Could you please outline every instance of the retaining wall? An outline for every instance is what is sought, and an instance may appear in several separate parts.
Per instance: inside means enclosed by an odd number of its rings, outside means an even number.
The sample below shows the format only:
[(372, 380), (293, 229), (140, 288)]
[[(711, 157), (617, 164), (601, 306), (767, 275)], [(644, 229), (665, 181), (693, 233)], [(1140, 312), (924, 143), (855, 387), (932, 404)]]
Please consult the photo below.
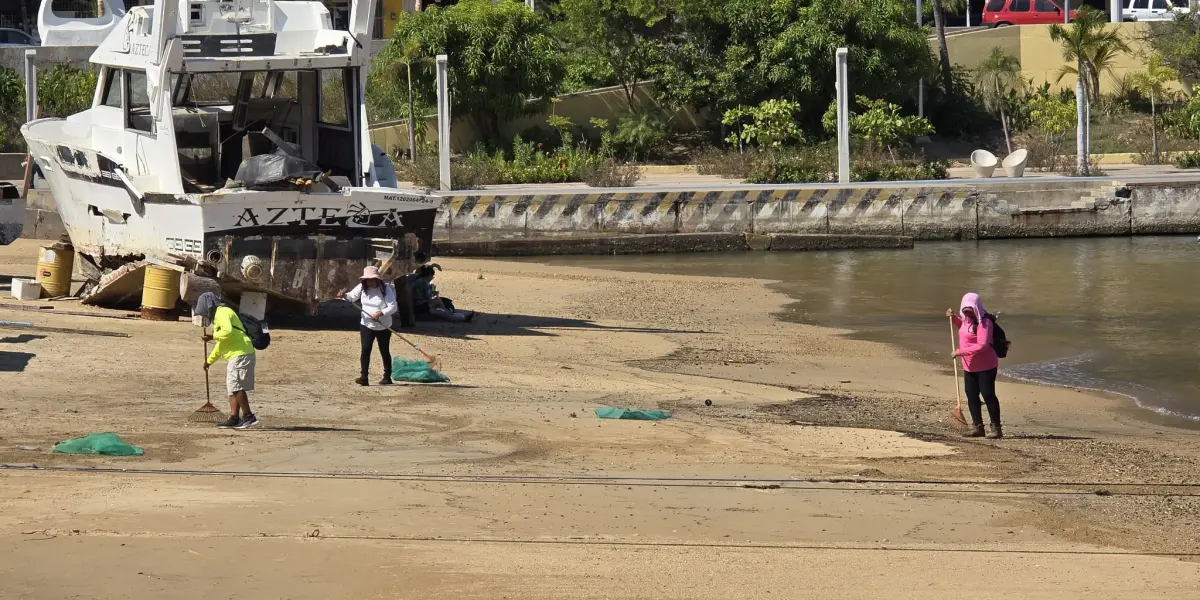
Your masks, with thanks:
[(1188, 233), (1200, 231), (1200, 182), (1125, 185), (1109, 181), (1081, 181), (1043, 182), (1029, 180), (966, 186), (943, 183), (922, 187), (883, 184), (863, 187), (798, 187), (729, 189), (717, 191), (574, 191), (570, 193), (512, 194), (502, 192), (450, 196), (438, 219), (436, 237), (453, 241), (588, 234), (732, 233), (737, 234), (799, 233), (910, 236), (919, 240), (973, 239), (1099, 235), (1131, 235), (1135, 233)]

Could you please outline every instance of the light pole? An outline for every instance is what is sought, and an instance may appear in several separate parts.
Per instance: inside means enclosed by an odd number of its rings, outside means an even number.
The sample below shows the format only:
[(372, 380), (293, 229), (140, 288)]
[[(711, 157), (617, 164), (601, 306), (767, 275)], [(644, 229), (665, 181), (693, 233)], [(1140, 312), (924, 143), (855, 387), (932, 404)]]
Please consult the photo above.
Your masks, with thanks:
[(847, 63), (848, 49), (843, 47), (837, 49), (835, 56), (836, 88), (837, 92), (836, 103), (838, 158), (838, 171), (839, 183), (848, 183), (850, 179), (850, 144), (848, 128), (848, 111), (849, 105), (848, 98)]

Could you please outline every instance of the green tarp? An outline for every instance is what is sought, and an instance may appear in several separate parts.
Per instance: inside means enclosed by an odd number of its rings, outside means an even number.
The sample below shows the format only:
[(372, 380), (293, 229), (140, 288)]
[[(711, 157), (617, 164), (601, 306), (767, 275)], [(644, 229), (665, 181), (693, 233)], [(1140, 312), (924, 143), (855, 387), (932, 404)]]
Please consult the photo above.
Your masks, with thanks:
[(392, 371), (391, 376), (393, 381), (420, 383), (435, 383), (448, 382), (449, 378), (432, 368), (428, 362), (421, 360), (408, 360), (400, 358), (394, 358), (392, 362)]
[(99, 434), (92, 434), (85, 437), (65, 440), (60, 442), (54, 446), (53, 452), (71, 454), (95, 454), (117, 456), (141, 456), (144, 452), (142, 448), (131, 445), (123, 441), (115, 433), (103, 433)]
[(655, 421), (670, 418), (670, 413), (659, 410), (640, 410), (604, 407), (595, 409), (595, 413), (599, 418), (612, 419), (649, 420)]

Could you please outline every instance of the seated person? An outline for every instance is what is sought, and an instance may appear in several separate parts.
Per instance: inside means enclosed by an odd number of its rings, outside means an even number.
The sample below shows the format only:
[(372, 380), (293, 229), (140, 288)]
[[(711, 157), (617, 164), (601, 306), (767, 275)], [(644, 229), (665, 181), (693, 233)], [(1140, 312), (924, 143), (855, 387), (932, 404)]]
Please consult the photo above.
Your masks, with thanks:
[(435, 271), (440, 269), (440, 265), (423, 265), (413, 273), (407, 276), (407, 282), (409, 286), (412, 298), (415, 315), (427, 315), (442, 320), (454, 322), (469, 322), (476, 316), (473, 311), (457, 311), (450, 299), (441, 297), (432, 281), (435, 275)]

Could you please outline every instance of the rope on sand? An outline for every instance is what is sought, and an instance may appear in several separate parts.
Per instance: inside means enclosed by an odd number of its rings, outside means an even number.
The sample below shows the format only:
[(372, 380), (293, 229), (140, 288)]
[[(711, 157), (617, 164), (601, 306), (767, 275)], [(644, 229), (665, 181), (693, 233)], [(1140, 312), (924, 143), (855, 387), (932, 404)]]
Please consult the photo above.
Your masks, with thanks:
[[(0, 464), (0, 470), (35, 472), (67, 472), (97, 474), (252, 477), (263, 478), (331, 479), (488, 484), (581, 485), (652, 487), (733, 488), (787, 490), (954, 494), (1143, 496), (1160, 497), (1200, 497), (1200, 490), (1189, 492), (1110, 491), (1103, 488), (1200, 488), (1200, 483), (1063, 482), (1049, 481), (1025, 481), (845, 478), (841, 477), (773, 479), (547, 475), (464, 475), (413, 473), (232, 471), (222, 470), (55, 466)], [(968, 486), (1047, 488), (1098, 488), (1093, 490), (1042, 489), (962, 489)], [(943, 486), (955, 489), (885, 487), (903, 485)]]

